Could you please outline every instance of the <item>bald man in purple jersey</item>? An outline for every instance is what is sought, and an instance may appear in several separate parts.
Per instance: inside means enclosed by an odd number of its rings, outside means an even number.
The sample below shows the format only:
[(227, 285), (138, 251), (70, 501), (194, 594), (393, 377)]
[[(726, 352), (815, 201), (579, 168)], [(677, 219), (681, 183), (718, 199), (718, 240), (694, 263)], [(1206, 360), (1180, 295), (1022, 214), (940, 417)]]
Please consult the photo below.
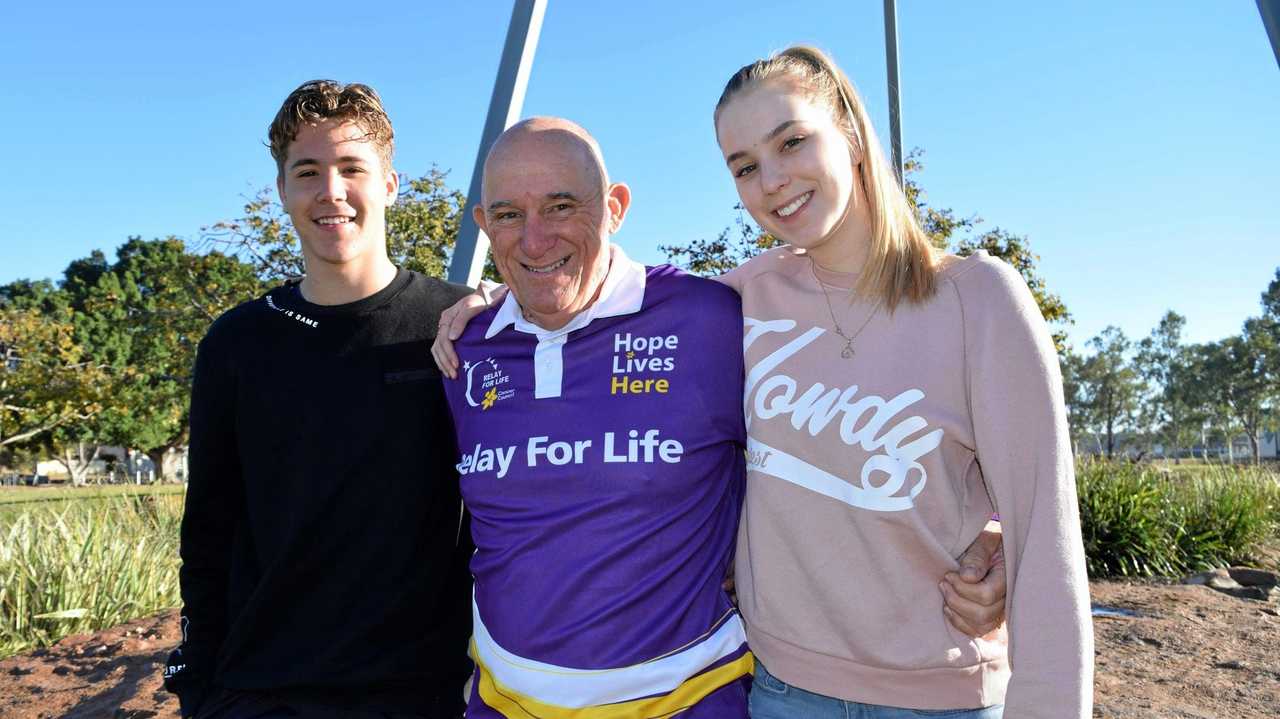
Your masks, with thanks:
[(510, 129), (496, 143), (487, 160), (477, 222), (491, 239), (496, 265), (512, 291), (503, 304), (482, 315), (458, 341), (463, 377), (446, 388), (459, 439), (462, 492), (473, 516), (475, 596), (472, 654), (478, 666), (467, 709), (470, 717), (561, 716), (744, 717), (752, 663), (740, 618), (720, 585), (732, 556), (745, 477), (740, 303), (732, 289), (667, 267), (647, 268), (630, 260), (607, 237), (620, 227), (631, 200), (627, 186), (609, 181), (596, 144), (583, 129), (565, 120), (535, 117)]

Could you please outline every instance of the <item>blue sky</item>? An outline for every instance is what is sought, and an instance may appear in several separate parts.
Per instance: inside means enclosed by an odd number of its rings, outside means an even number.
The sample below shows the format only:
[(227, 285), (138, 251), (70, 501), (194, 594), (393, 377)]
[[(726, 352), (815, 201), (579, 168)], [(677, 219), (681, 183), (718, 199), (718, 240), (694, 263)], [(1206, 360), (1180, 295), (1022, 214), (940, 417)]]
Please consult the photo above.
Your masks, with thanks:
[[(1280, 75), (1254, 2), (935, 2), (899, 0), (905, 145), (926, 150), (923, 183), (932, 203), (1029, 237), (1047, 281), (1076, 317), (1069, 337), (1077, 347), (1110, 323), (1134, 337), (1146, 336), (1167, 308), (1188, 316), (1187, 339), (1204, 342), (1237, 332), (1280, 265), (1280, 142)], [(0, 175), (0, 281), (58, 276), (68, 263), (98, 247), (109, 254), (130, 235), (198, 238), (201, 227), (238, 215), (244, 197), (274, 182), (274, 166), (263, 144), (266, 127), (283, 97), (302, 81), (322, 77), (370, 83), (382, 94), (397, 130), (397, 169), (415, 177), (436, 163), (466, 190), (510, 13), (507, 1), (383, 3), (353, 12), (353, 3), (118, 3), (25, 3), (7, 9), (0, 58), (7, 102), (0, 124), (10, 171)], [(831, 51), (860, 88), (887, 143), (883, 30), (880, 1), (596, 3), (585, 0), (549, 0), (524, 113), (565, 115), (587, 126), (601, 141), (612, 175), (633, 187), (634, 207), (617, 240), (638, 260), (660, 262), (656, 246), (714, 236), (734, 218), (735, 193), (714, 141), (710, 113), (726, 78), (740, 65), (794, 42), (810, 42)]]

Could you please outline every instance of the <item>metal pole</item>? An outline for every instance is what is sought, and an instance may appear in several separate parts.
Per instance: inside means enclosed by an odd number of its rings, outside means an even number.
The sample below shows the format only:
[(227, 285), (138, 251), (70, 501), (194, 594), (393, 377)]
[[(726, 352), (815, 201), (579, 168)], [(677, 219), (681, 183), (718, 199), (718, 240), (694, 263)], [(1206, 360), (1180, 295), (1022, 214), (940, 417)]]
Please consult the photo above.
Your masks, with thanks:
[(904, 172), (902, 149), (900, 106), (900, 92), (896, 6), (896, 0), (884, 0), (884, 13), (886, 56), (890, 127), (893, 166), (900, 186), (903, 184)]
[(1257, 4), (1275, 56), (1279, 66), (1280, 64), (1280, 0), (1257, 0)]
[(484, 160), (492, 144), (502, 132), (516, 122), (520, 115), (546, 6), (546, 0), (515, 0), (507, 35), (471, 179), (459, 232), (448, 272), (448, 281), (474, 286), (479, 282), (489, 247), (489, 241), (472, 218), (471, 208), (480, 201)]

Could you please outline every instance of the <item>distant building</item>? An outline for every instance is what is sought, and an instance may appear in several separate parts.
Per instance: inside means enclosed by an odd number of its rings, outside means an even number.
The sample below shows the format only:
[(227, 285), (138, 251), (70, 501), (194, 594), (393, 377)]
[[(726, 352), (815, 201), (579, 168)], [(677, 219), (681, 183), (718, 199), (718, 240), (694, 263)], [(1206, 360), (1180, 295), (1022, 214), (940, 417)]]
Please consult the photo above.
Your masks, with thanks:
[[(1241, 434), (1232, 439), (1230, 449), (1223, 441), (1213, 441), (1207, 445), (1200, 443), (1178, 449), (1178, 458), (1201, 458), (1224, 461), (1230, 459), (1241, 461), (1252, 460), (1252, 448), (1246, 435)], [(1130, 432), (1120, 432), (1115, 435), (1114, 458), (1134, 460), (1141, 458), (1175, 459), (1171, 450), (1159, 443), (1147, 445)], [(1259, 440), (1259, 458), (1263, 460), (1274, 460), (1280, 458), (1280, 432), (1261, 432)], [(1096, 439), (1091, 435), (1085, 435), (1077, 441), (1077, 453), (1084, 456), (1102, 456), (1106, 455), (1104, 439)]]
[[(157, 473), (154, 461), (143, 452), (121, 447), (103, 446), (98, 449), (98, 456), (89, 466), (90, 481), (105, 479), (116, 482), (147, 483), (156, 481)], [(163, 455), (163, 475), (167, 481), (186, 481), (187, 469), (187, 452), (185, 448), (171, 449)], [(69, 479), (68, 470), (60, 460), (50, 459), (37, 462), (37, 473), (59, 479)]]

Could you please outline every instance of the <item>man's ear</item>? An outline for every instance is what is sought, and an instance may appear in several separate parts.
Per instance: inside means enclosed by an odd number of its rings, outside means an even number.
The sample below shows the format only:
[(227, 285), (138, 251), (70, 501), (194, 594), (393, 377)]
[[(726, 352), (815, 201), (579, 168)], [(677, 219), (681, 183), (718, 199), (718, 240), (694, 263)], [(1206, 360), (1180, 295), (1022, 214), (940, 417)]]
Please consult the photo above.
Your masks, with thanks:
[(399, 179), (398, 173), (392, 168), (386, 172), (387, 196), (386, 205), (390, 206), (395, 202), (398, 197)]
[(487, 217), (480, 203), (472, 206), (473, 219), (482, 232), (487, 236), (489, 235), (487, 227)]
[(609, 186), (606, 195), (606, 205), (608, 212), (608, 229), (611, 234), (620, 230), (631, 202), (631, 193), (629, 187), (624, 183), (614, 183)]
[(285, 205), (286, 199), (284, 174), (278, 172), (277, 179), (277, 190), (279, 199), (281, 206)]

